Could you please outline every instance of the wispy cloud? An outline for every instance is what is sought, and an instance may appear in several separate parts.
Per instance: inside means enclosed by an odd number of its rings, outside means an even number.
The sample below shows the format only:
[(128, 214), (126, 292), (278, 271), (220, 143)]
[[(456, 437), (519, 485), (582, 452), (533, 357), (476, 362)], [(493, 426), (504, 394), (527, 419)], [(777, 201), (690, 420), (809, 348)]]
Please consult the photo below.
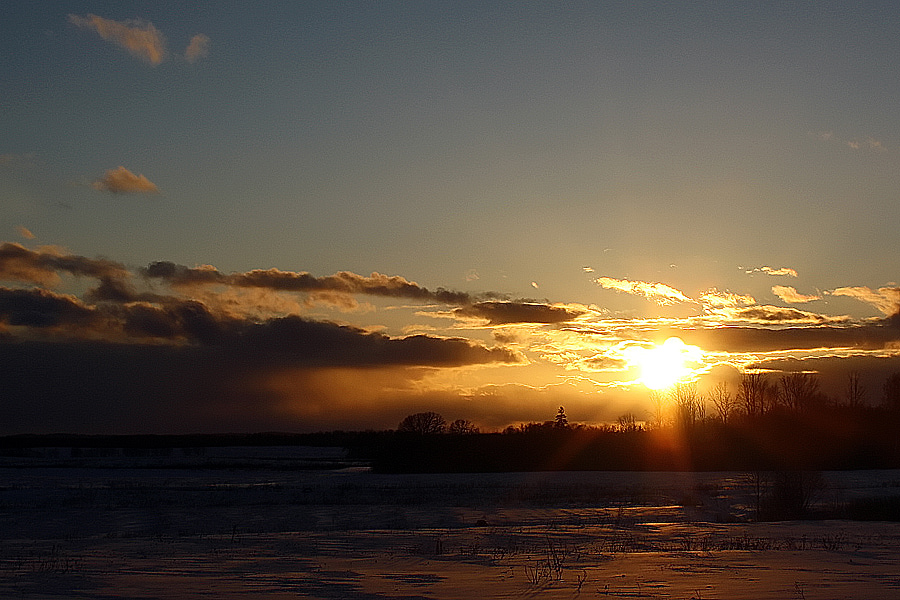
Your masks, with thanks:
[(798, 273), (795, 269), (787, 267), (775, 268), (767, 266), (761, 266), (763, 267), (751, 268), (744, 271), (749, 274), (758, 273), (763, 273), (772, 276), (785, 276), (798, 277)]
[(159, 192), (158, 187), (142, 174), (136, 175), (123, 166), (117, 167), (119, 168), (107, 170), (103, 176), (95, 181), (91, 184), (94, 189), (113, 193), (135, 194), (148, 193), (154, 194)]
[(163, 62), (167, 56), (165, 36), (150, 23), (140, 20), (115, 21), (91, 14), (83, 17), (78, 15), (69, 14), (69, 21), (79, 27), (92, 30), (99, 34), (103, 39), (116, 44), (135, 56), (153, 65), (157, 65)]
[(888, 150), (881, 141), (871, 136), (867, 136), (863, 138), (854, 138), (846, 139), (838, 136), (832, 131), (827, 131), (811, 132), (810, 136), (823, 143), (838, 144), (855, 151), (867, 150), (875, 152), (884, 152)]
[(890, 316), (897, 315), (900, 311), (900, 287), (882, 287), (875, 290), (868, 287), (859, 286), (857, 287), (843, 287), (835, 289), (829, 292), (831, 295), (852, 297), (872, 305), (885, 315)]
[(140, 271), (145, 277), (162, 280), (175, 287), (213, 285), (268, 289), (277, 291), (300, 292), (325, 295), (329, 294), (364, 295), (399, 298), (455, 305), (468, 305), (478, 301), (508, 299), (504, 295), (489, 292), (473, 294), (439, 288), (432, 290), (400, 276), (390, 276), (375, 272), (368, 276), (342, 271), (329, 276), (317, 277), (307, 272), (284, 271), (277, 269), (258, 270), (236, 273), (222, 273), (212, 266), (188, 267), (165, 261), (157, 261)]
[(716, 308), (721, 308), (754, 305), (756, 301), (752, 296), (737, 294), (725, 291), (720, 291), (715, 289), (711, 289), (700, 296), (700, 302), (707, 307)]
[(820, 300), (822, 296), (814, 295), (808, 295), (798, 292), (794, 287), (777, 285), (771, 288), (772, 292), (784, 302), (793, 303), (805, 303), (813, 301)]
[(15, 228), (20, 237), (30, 240), (35, 238), (35, 235), (27, 228), (21, 225), (20, 225)]
[[(94, 31), (103, 39), (117, 45), (136, 57), (154, 66), (158, 65), (167, 60), (169, 56), (166, 38), (152, 23), (138, 19), (119, 21), (108, 19), (92, 14), (84, 16), (70, 14), (67, 19), (76, 26)], [(191, 38), (184, 52), (184, 59), (189, 63), (194, 63), (209, 55), (210, 38), (206, 34), (198, 33)]]
[(882, 142), (871, 137), (868, 137), (862, 140), (850, 140), (846, 142), (848, 147), (854, 150), (868, 149), (869, 150), (879, 152), (885, 152), (887, 149)]
[(185, 51), (185, 59), (190, 63), (194, 63), (199, 60), (208, 56), (209, 52), (210, 38), (204, 34), (196, 34), (190, 41)]
[(651, 301), (661, 305), (670, 305), (683, 302), (695, 302), (680, 291), (663, 283), (656, 283), (618, 279), (607, 277), (601, 277), (594, 280), (601, 287), (644, 297)]

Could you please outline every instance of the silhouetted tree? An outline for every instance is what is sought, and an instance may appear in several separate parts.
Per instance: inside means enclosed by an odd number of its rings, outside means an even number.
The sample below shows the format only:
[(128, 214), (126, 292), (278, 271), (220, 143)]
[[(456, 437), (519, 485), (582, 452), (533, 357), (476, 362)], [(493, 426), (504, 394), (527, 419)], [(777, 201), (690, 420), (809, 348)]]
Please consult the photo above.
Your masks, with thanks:
[(865, 403), (866, 389), (860, 380), (860, 375), (858, 371), (851, 371), (848, 375), (848, 380), (845, 392), (845, 399), (848, 406), (855, 407), (859, 407)]
[(621, 432), (638, 431), (640, 428), (636, 420), (635, 416), (631, 411), (618, 417), (617, 422), (617, 430)]
[(657, 390), (651, 390), (649, 393), (649, 397), (651, 408), (650, 422), (654, 428), (660, 428), (664, 425), (665, 417), (665, 412), (664, 408), (665, 402), (665, 396)]
[(791, 411), (798, 412), (804, 412), (810, 409), (822, 396), (819, 390), (819, 379), (811, 373), (799, 372), (784, 375), (780, 377), (777, 388), (777, 399), (782, 406)]
[(767, 412), (769, 401), (772, 391), (771, 387), (768, 381), (762, 373), (744, 373), (741, 377), (739, 385), (738, 396), (738, 402), (744, 413), (749, 417), (759, 416)]
[(554, 421), (554, 427), (564, 429), (569, 427), (568, 419), (565, 412), (564, 407), (560, 406)]
[(430, 412), (422, 412), (409, 415), (402, 420), (398, 427), (398, 431), (402, 432), (419, 434), (423, 435), (444, 433), (446, 426), (446, 421), (439, 413), (428, 411)]
[(737, 399), (732, 395), (728, 389), (727, 382), (720, 382), (709, 392), (709, 400), (716, 410), (718, 416), (723, 424), (727, 424), (730, 416), (734, 411), (737, 405)]
[(697, 392), (697, 387), (696, 383), (677, 383), (669, 393), (675, 408), (675, 416), (676, 424), (684, 428), (690, 428), (705, 417), (705, 408), (702, 397)]
[(883, 396), (882, 400), (884, 405), (891, 410), (900, 410), (900, 370), (889, 375), (883, 385)]
[(478, 434), (480, 431), (478, 427), (466, 419), (457, 419), (450, 423), (448, 430), (449, 434), (462, 435)]

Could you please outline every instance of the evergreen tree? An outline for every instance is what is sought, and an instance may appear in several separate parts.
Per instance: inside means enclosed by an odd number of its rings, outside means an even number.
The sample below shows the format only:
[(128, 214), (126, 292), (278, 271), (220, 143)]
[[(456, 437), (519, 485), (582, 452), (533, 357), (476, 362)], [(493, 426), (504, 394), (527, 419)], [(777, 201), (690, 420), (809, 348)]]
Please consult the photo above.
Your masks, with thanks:
[(554, 427), (564, 429), (569, 427), (568, 420), (565, 412), (564, 407), (560, 406), (555, 418)]

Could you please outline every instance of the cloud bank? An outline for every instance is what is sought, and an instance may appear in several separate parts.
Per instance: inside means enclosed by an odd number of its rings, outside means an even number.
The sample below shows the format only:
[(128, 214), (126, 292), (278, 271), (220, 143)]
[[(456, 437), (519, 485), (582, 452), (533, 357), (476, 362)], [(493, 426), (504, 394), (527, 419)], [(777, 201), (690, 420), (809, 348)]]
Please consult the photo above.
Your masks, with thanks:
[[(550, 418), (560, 403), (594, 418), (614, 420), (623, 411), (640, 411), (647, 400), (625, 351), (630, 347), (649, 348), (674, 336), (706, 353), (696, 373), (701, 378), (763, 364), (785, 369), (796, 367), (786, 357), (812, 365), (846, 365), (870, 356), (881, 361), (870, 377), (900, 363), (900, 288), (843, 287), (829, 293), (854, 297), (881, 308), (886, 318), (859, 321), (757, 302), (752, 296), (713, 288), (694, 299), (667, 284), (600, 278), (598, 285), (660, 303), (690, 303), (699, 313), (693, 317), (656, 319), (620, 318), (594, 306), (515, 299), (496, 292), (476, 293), (425, 287), (405, 277), (342, 271), (325, 276), (273, 268), (227, 273), (211, 266), (190, 267), (160, 260), (135, 270), (111, 259), (80, 256), (50, 245), (33, 248), (8, 241), (0, 245), (0, 380), (10, 401), (0, 408), (0, 433), (67, 431), (91, 433), (292, 430), (394, 426), (406, 413), (437, 409), (453, 417), (476, 418), (481, 425), (500, 426), (528, 418)], [(364, 314), (366, 319), (448, 317), (454, 321), (443, 329), (429, 325), (394, 325), (396, 334), (376, 323), (365, 327), (325, 318), (319, 300), (338, 310), (360, 295), (398, 301)], [(776, 286), (776, 294), (786, 302), (807, 298), (792, 288)]]

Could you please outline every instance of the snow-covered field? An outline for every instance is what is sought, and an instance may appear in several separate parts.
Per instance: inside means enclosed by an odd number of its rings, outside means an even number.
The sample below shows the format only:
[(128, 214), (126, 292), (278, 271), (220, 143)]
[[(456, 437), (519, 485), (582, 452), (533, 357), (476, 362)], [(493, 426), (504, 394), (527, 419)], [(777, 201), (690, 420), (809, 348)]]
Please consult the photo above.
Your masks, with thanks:
[[(62, 466), (22, 466), (28, 462), (5, 458), (0, 469), (0, 598), (216, 598), (442, 599), (477, 598), (876, 599), (900, 598), (900, 523), (833, 521), (750, 522), (760, 478), (744, 473), (527, 473), (460, 475), (377, 475), (355, 468), (340, 470), (296, 470), (276, 461), (248, 468), (246, 451), (222, 449), (203, 456), (208, 468), (155, 468), (143, 459), (91, 457)], [(824, 473), (814, 499), (821, 507), (857, 498), (900, 494), (900, 471)], [(321, 460), (340, 459), (326, 453)]]

